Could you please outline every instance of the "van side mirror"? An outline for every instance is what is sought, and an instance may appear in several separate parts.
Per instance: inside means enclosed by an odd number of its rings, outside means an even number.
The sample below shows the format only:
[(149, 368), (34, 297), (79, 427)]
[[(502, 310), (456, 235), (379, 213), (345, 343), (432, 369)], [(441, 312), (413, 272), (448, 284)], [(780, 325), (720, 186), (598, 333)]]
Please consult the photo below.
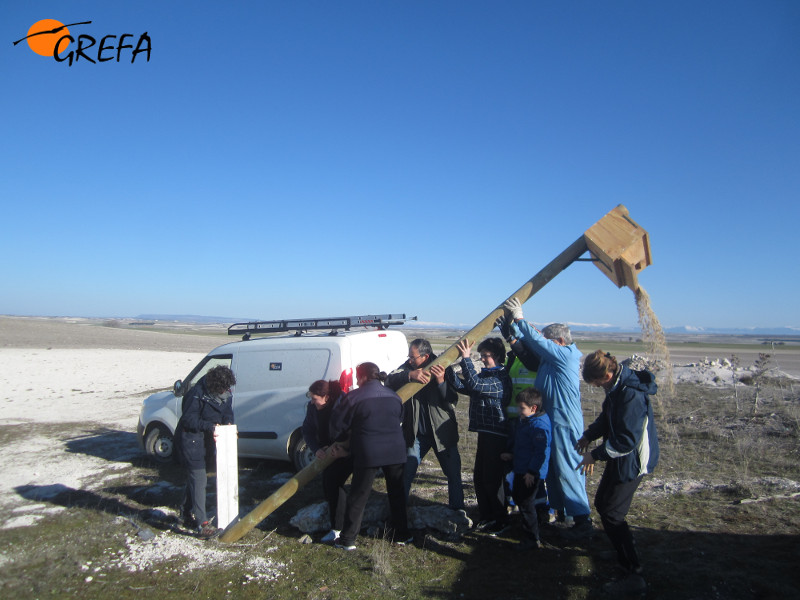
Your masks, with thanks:
[(183, 395), (182, 382), (181, 380), (176, 380), (173, 386), (173, 390), (175, 397), (179, 397)]

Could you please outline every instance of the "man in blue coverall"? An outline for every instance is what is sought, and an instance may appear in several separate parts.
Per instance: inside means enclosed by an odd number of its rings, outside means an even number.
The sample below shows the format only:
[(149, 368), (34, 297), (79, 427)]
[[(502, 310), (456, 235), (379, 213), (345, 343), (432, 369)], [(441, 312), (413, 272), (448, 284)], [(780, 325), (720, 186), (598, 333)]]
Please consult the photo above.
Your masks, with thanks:
[(559, 512), (560, 518), (573, 517), (574, 524), (570, 531), (572, 538), (592, 535), (589, 503), (585, 487), (585, 475), (576, 471), (582, 457), (575, 449), (575, 445), (583, 432), (583, 418), (580, 400), (580, 352), (572, 341), (568, 326), (558, 323), (550, 325), (540, 332), (524, 319), (520, 301), (512, 297), (503, 306), (513, 317), (512, 333), (526, 349), (541, 358), (534, 386), (542, 393), (544, 409), (552, 421), (552, 443), (550, 468), (546, 479), (550, 506)]

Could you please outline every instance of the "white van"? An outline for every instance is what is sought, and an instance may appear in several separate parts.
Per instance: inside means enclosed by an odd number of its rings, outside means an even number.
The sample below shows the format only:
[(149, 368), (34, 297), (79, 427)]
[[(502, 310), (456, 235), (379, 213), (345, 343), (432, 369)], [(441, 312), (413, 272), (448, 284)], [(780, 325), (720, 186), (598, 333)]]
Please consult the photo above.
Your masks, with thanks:
[[(181, 398), (212, 367), (224, 365), (233, 369), (237, 382), (233, 389), (234, 416), (239, 434), (238, 447), (240, 456), (290, 461), (299, 471), (313, 459), (302, 437), (301, 429), (308, 401), (306, 393), (310, 384), (317, 379), (340, 380), (346, 386), (355, 387), (355, 367), (362, 362), (372, 362), (388, 373), (407, 360), (408, 345), (404, 334), (386, 327), (406, 321), (404, 314), (293, 321), (268, 321), (234, 324), (228, 330), (230, 335), (243, 334), (243, 340), (214, 348), (184, 379), (175, 382), (173, 391), (153, 394), (143, 401), (137, 428), (139, 443), (146, 453), (161, 461), (173, 460), (173, 437), (181, 412)], [(251, 339), (251, 333), (288, 332), (295, 334)], [(376, 328), (369, 331), (350, 331), (351, 326)], [(328, 330), (327, 333), (306, 333), (314, 330)]]

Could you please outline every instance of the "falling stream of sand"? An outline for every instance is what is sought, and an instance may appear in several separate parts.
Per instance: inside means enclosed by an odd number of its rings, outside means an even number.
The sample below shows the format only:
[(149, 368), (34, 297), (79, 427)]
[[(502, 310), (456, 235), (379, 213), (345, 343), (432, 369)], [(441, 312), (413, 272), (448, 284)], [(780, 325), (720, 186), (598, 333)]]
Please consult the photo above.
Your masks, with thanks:
[(647, 352), (652, 363), (654, 371), (661, 375), (661, 383), (665, 385), (666, 398), (673, 398), (675, 392), (673, 367), (663, 330), (659, 321), (651, 306), (650, 298), (645, 289), (639, 286), (634, 293), (636, 302), (639, 324), (642, 332), (642, 336), (647, 348)]

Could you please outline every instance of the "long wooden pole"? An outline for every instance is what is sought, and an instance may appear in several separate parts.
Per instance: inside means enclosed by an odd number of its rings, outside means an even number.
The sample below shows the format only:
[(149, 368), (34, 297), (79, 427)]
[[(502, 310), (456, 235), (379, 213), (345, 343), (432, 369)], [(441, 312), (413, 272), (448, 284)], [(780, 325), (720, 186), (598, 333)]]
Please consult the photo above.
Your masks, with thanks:
[[(256, 526), (296, 493), (302, 487), (311, 481), (333, 461), (333, 457), (327, 457), (316, 460), (300, 471), (248, 514), (223, 533), (219, 540), (226, 543), (234, 543)], [(533, 277), (507, 298), (516, 297), (522, 304), (526, 301), (588, 250), (584, 236), (581, 236)], [(504, 300), (491, 312), (460, 339), (467, 339), (474, 343), (487, 335), (495, 327), (496, 319), (504, 314)], [(428, 367), (435, 365), (448, 366), (458, 358), (457, 342), (440, 355)], [(404, 403), (424, 386), (420, 382), (410, 382), (399, 389), (397, 393)]]

